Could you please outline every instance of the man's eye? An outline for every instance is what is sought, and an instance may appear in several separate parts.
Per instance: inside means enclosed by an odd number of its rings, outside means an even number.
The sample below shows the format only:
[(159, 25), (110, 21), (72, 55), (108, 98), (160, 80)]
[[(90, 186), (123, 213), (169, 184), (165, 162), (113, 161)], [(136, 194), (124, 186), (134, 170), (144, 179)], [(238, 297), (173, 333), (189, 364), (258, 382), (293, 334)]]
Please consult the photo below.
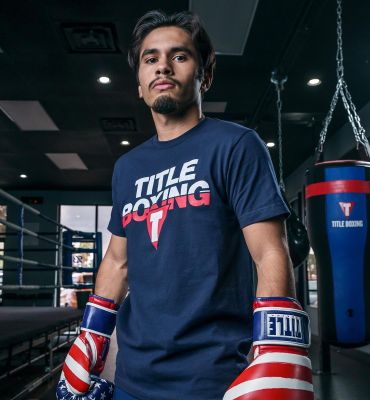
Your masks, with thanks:
[(156, 60), (156, 58), (152, 57), (147, 59), (146, 58), (145, 63), (149, 64), (153, 64)]
[(176, 59), (178, 61), (185, 61), (186, 59), (187, 58), (183, 55), (177, 55), (173, 58)]

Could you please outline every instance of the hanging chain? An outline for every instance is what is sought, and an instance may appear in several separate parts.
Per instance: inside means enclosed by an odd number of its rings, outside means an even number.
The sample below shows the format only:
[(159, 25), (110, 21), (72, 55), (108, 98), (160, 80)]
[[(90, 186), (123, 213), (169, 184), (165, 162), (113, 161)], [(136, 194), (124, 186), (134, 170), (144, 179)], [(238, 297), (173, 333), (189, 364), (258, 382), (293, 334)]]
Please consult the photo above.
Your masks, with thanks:
[(359, 115), (353, 102), (346, 83), (344, 80), (343, 47), (342, 32), (342, 0), (337, 0), (337, 51), (336, 55), (337, 69), (337, 76), (338, 80), (333, 98), (332, 98), (329, 111), (324, 121), (322, 130), (320, 134), (318, 150), (322, 154), (324, 144), (326, 139), (327, 130), (332, 118), (333, 113), (338, 101), (339, 95), (341, 96), (343, 103), (348, 115), (348, 118), (353, 130), (358, 149), (360, 143), (365, 146), (369, 146), (368, 140), (365, 134), (365, 129), (362, 127)]
[(278, 126), (278, 140), (279, 162), (279, 184), (282, 190), (285, 192), (285, 186), (283, 176), (283, 156), (282, 152), (283, 148), (282, 141), (282, 122), (281, 117), (282, 109), (281, 92), (281, 88), (278, 83), (275, 83), (276, 90), (277, 94), (277, 99), (276, 106), (277, 104)]
[(283, 147), (282, 140), (283, 142), (282, 133), (282, 108), (281, 93), (287, 80), (287, 76), (281, 74), (276, 68), (272, 73), (270, 81), (275, 85), (277, 95), (277, 99), (276, 103), (278, 120), (278, 140), (279, 162), (279, 184), (283, 192), (285, 192), (285, 186), (283, 176)]
[(342, 79), (343, 79), (344, 74), (343, 57), (343, 50), (342, 29), (342, 6), (341, 1), (343, 0), (337, 0), (337, 50), (336, 54), (337, 68), (337, 75), (338, 81)]

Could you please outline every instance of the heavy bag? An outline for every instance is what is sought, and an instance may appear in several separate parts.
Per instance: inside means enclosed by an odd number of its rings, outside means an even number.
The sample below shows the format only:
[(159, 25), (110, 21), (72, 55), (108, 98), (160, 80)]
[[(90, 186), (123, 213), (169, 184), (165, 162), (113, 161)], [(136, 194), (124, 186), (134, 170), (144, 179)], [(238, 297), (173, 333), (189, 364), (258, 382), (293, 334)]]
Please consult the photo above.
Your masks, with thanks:
[(311, 168), (306, 171), (306, 183), (305, 194), (307, 210), (307, 219), (308, 235), (317, 261), (319, 314), (322, 339), (328, 343), (342, 347), (357, 347), (370, 343), (370, 238), (368, 234), (368, 223), (367, 219), (370, 214), (370, 162), (347, 160), (321, 162), (317, 163)]

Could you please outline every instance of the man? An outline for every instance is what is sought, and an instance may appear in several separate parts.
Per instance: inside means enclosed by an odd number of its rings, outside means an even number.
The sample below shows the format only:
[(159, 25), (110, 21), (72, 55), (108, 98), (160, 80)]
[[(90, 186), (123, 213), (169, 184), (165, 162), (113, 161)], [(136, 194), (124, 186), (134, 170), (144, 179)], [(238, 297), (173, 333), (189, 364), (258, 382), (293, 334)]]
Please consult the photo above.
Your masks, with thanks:
[[(187, 11), (170, 16), (158, 11), (151, 11), (139, 20), (133, 32), (133, 43), (129, 53), (129, 63), (136, 73), (139, 95), (151, 110), (157, 134), (119, 159), (115, 165), (112, 182), (113, 209), (108, 229), (113, 233), (108, 250), (101, 264), (96, 282), (95, 295), (91, 297), (83, 322), (83, 332), (68, 356), (64, 371), (68, 388), (75, 393), (89, 393), (89, 373), (98, 374), (102, 370), (119, 303), (125, 298), (118, 312), (117, 325), (118, 349), (114, 400), (162, 400), (279, 399), (313, 399), (309, 361), (307, 357), (308, 335), (307, 317), (296, 302), (291, 263), (288, 253), (284, 222), (289, 212), (281, 196), (268, 152), (264, 144), (255, 132), (240, 125), (204, 117), (201, 110), (202, 97), (212, 84), (215, 54), (208, 36), (195, 16)], [(258, 279), (256, 297), (253, 290), (252, 257), (256, 265)], [(247, 371), (247, 356), (253, 339), (255, 360)], [(254, 307), (254, 333), (252, 331)]]

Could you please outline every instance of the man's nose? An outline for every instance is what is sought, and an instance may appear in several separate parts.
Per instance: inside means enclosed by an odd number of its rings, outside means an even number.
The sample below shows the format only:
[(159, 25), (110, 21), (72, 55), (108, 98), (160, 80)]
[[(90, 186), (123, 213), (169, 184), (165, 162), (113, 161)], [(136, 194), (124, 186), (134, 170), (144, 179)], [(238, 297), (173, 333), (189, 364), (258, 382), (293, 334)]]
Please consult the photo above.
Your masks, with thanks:
[(162, 75), (160, 74), (167, 75), (168, 75), (172, 73), (172, 67), (171, 65), (166, 58), (162, 58), (157, 64), (157, 69), (156, 71), (157, 75)]

